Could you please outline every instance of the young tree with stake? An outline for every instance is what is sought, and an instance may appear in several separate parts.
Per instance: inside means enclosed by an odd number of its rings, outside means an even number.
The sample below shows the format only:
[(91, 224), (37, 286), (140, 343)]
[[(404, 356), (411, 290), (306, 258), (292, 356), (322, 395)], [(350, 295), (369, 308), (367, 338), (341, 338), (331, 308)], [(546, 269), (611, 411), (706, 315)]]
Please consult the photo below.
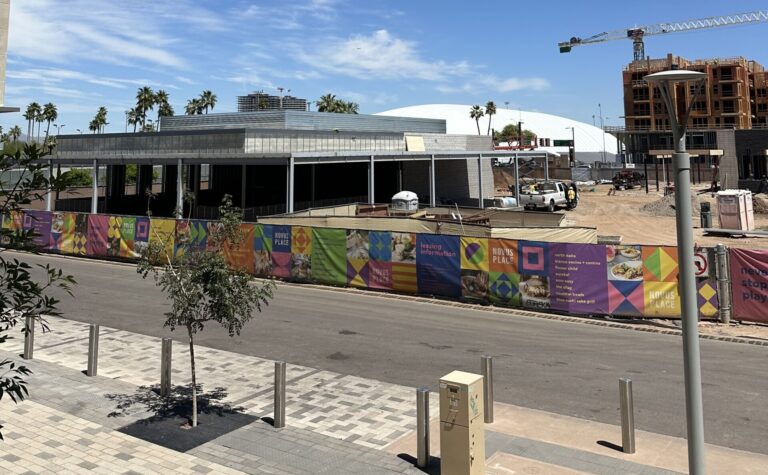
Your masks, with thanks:
[(194, 346), (195, 335), (204, 330), (207, 323), (217, 323), (226, 329), (230, 336), (239, 335), (242, 327), (273, 298), (274, 284), (271, 280), (256, 285), (244, 269), (228, 265), (224, 250), (239, 248), (243, 243), (244, 237), (241, 228), (241, 209), (232, 206), (230, 195), (225, 195), (220, 208), (220, 219), (208, 226), (208, 244), (203, 248), (190, 247), (179, 257), (174, 257), (158, 234), (142, 254), (137, 270), (145, 278), (152, 273), (156, 283), (171, 301), (171, 308), (166, 314), (165, 326), (173, 331), (178, 327), (184, 329), (189, 342), (192, 398), (191, 427), (197, 427), (197, 385)]

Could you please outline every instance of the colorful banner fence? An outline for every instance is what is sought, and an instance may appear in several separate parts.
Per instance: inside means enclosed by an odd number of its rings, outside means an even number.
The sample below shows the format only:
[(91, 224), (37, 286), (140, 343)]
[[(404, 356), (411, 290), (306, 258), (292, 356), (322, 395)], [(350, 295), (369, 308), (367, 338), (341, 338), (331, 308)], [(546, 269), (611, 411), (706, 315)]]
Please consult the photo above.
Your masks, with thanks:
[(746, 320), (768, 323), (768, 251), (739, 249), (730, 249), (730, 269), (732, 285), (733, 319)]
[[(378, 231), (315, 228), (303, 226), (243, 224), (245, 242), (237, 249), (224, 249), (228, 262), (261, 277), (276, 277), (299, 281), (456, 298), (499, 305), (569, 313), (639, 317), (680, 317), (680, 305), (677, 285), (678, 259), (676, 247), (652, 246), (575, 244)], [(169, 254), (178, 257), (194, 247), (205, 249), (213, 223), (206, 221), (31, 211), (22, 216), (8, 216), (2, 221), (5, 228), (32, 230), (37, 234), (36, 241), (44, 251), (109, 258), (136, 259), (148, 244), (155, 241), (161, 242)], [(766, 275), (751, 275), (749, 290), (759, 297), (738, 303), (749, 318), (768, 320), (765, 289)], [(716, 317), (718, 311), (717, 286), (713, 277), (705, 275), (698, 279), (700, 314), (702, 318)], [(755, 259), (765, 264), (766, 254), (743, 253), (731, 260), (734, 267), (753, 269)]]

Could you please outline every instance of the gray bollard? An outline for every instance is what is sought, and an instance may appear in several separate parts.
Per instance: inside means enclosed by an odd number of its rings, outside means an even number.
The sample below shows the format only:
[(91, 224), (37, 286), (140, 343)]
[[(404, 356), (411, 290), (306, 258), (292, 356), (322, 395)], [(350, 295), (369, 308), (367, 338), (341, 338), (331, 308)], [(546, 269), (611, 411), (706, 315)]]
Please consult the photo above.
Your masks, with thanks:
[(88, 362), (86, 376), (97, 376), (99, 337), (99, 324), (90, 324), (89, 331), (89, 339)]
[(732, 310), (731, 305), (730, 282), (730, 270), (728, 264), (728, 252), (726, 247), (722, 244), (717, 244), (715, 248), (715, 256), (717, 283), (718, 298), (719, 304), (719, 315), (722, 323), (726, 324), (730, 324)]
[(161, 373), (160, 396), (165, 397), (169, 396), (171, 392), (172, 351), (172, 338), (162, 338), (161, 357)]
[(285, 427), (286, 385), (286, 363), (282, 361), (275, 361), (274, 384), (274, 416), (273, 427), (277, 428), (281, 428)]
[(484, 379), (484, 423), (493, 423), (494, 419), (493, 405), (494, 401), (493, 388), (493, 358), (489, 355), (483, 355), (481, 358), (481, 373)]
[(429, 389), (421, 386), (417, 391), (417, 457), (416, 466), (423, 469), (428, 466), (430, 458), (430, 433), (429, 406)]
[(635, 441), (634, 418), (632, 383), (631, 379), (627, 378), (620, 378), (620, 405), (621, 415), (622, 437), (622, 449), (624, 453), (631, 454), (635, 454)]
[(33, 359), (34, 339), (34, 329), (35, 318), (31, 316), (27, 316), (25, 319), (25, 328), (26, 328), (23, 354), (23, 358), (29, 360)]

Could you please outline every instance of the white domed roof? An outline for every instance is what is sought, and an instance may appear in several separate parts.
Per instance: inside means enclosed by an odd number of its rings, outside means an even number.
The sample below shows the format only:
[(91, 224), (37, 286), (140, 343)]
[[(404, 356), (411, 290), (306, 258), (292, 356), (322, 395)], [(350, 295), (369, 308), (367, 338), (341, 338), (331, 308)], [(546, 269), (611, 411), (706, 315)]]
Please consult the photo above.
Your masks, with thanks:
[[(562, 117), (544, 113), (502, 108), (497, 105), (497, 112), (492, 117), (492, 129), (499, 130), (511, 123), (522, 121), (524, 130), (530, 130), (540, 138), (555, 140), (569, 140), (573, 137), (570, 127), (574, 128), (577, 158), (584, 161), (597, 161), (605, 146), (607, 161), (613, 162), (617, 149), (617, 142), (614, 136), (605, 133), (598, 127), (585, 123)], [(477, 124), (469, 115), (472, 105), (446, 104), (425, 104), (394, 109), (378, 113), (377, 115), (442, 119), (446, 120), (447, 134), (461, 134), (472, 135), (477, 134)], [(485, 135), (488, 129), (488, 116), (484, 116), (479, 121), (481, 134)], [(568, 147), (551, 147), (537, 147), (557, 153), (567, 153)]]

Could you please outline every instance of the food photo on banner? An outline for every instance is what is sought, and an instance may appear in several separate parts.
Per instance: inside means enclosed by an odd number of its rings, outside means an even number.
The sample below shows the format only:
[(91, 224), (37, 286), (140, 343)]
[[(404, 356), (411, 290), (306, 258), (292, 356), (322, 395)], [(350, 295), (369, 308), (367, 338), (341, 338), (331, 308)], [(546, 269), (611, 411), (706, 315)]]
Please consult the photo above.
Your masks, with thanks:
[(414, 233), (391, 232), (392, 290), (400, 292), (415, 294), (418, 293), (416, 262), (418, 235)]
[(271, 255), (272, 249), (272, 225), (255, 224), (254, 228), (253, 251), (254, 266), (253, 271), (254, 275), (262, 277), (267, 277), (271, 275), (272, 271), (272, 259)]
[(311, 228), (302, 226), (293, 226), (291, 230), (291, 252), (292, 256), (291, 267), (291, 278), (301, 281), (308, 281), (311, 277), (311, 260), (312, 238), (312, 232)]
[(729, 250), (733, 306), (733, 318), (737, 319), (768, 323), (768, 251), (732, 248)]
[(607, 296), (608, 302), (607, 313), (619, 316), (642, 316), (645, 308), (645, 297), (643, 281), (643, 271), (642, 250), (640, 246), (622, 246), (605, 245), (605, 252)]

